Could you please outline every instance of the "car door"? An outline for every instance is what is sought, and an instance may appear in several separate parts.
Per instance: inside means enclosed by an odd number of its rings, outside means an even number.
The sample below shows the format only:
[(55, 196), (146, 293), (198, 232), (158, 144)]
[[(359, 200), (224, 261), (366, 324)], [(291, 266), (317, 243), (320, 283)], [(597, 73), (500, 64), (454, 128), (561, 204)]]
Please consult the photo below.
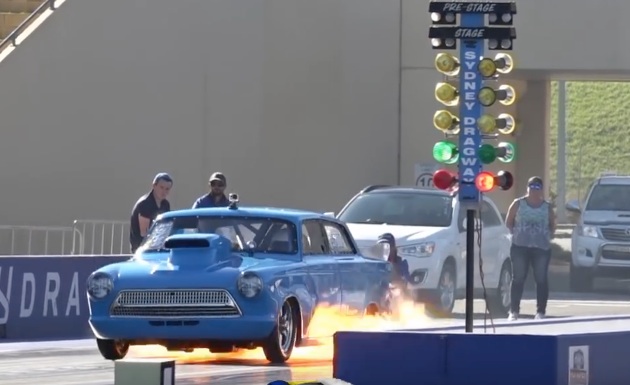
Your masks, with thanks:
[(337, 261), (329, 252), (327, 238), (320, 221), (316, 220), (308, 220), (303, 222), (301, 229), (301, 245), (303, 252), (303, 260), (307, 266), (309, 274), (315, 286), (315, 293), (318, 306), (328, 306), (333, 309), (338, 310), (341, 303), (341, 289), (340, 276)]
[(482, 252), (484, 277), (485, 283), (494, 283), (498, 278), (498, 273), (499, 253), (499, 249), (501, 244), (502, 230), (502, 221), (494, 207), (485, 199), (481, 205), (482, 237)]
[[(466, 233), (466, 225), (467, 216), (466, 209), (459, 205), (458, 214), (458, 222), (459, 234), (458, 245), (460, 252), (460, 258), (458, 266), (457, 279), (457, 287), (461, 289), (465, 288), (466, 280), (466, 258), (467, 250), (466, 246), (467, 242)], [(475, 267), (474, 272), (474, 283), (475, 287), (481, 287), (481, 281), (478, 267), (479, 261), (479, 247), (478, 245), (479, 233), (476, 229), (474, 233), (474, 261)], [(479, 214), (477, 212), (475, 219), (476, 224), (475, 228), (478, 229), (481, 222), (479, 218)]]
[(368, 265), (364, 263), (364, 258), (358, 254), (345, 228), (336, 222), (323, 220), (322, 222), (327, 238), (328, 246), (331, 254), (337, 262), (340, 274), (341, 288), (341, 307), (344, 312), (352, 313), (361, 312), (365, 309), (366, 303), (366, 293), (368, 285)]
[(490, 263), (488, 268), (484, 270), (485, 275), (489, 278), (485, 281), (493, 286), (498, 285), (501, 271), (504, 261), (509, 255), (509, 250), (511, 243), (509, 233), (498, 209), (490, 200), (484, 202), (484, 210), (482, 219), (484, 223), (482, 247), (489, 246), (485, 254)]

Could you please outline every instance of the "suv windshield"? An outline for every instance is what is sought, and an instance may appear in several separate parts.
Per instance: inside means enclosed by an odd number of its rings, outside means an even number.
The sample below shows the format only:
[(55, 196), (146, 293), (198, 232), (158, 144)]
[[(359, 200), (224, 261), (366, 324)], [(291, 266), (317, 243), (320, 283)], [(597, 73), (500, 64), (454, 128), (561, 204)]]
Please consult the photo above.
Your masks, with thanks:
[(278, 254), (295, 254), (297, 250), (297, 234), (295, 225), (289, 221), (272, 218), (240, 217), (227, 216), (185, 216), (181, 217), (168, 218), (155, 222), (141, 247), (144, 251), (164, 249), (166, 237), (177, 234), (209, 234), (214, 233), (224, 236), (232, 241), (234, 252), (249, 251)]
[(408, 226), (419, 226), (446, 227), (450, 226), (452, 217), (452, 197), (413, 191), (415, 192), (381, 192), (362, 194), (352, 201), (339, 215), (339, 219), (348, 223), (385, 224)]
[(630, 211), (630, 190), (630, 185), (615, 185), (600, 184), (595, 185), (588, 200), (585, 210), (629, 211)]

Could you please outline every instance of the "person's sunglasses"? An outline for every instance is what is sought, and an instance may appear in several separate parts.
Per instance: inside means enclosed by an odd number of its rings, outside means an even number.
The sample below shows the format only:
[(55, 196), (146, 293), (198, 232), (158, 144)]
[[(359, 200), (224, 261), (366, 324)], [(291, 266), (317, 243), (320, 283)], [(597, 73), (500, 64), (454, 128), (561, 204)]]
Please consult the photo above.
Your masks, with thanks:
[(212, 182), (211, 185), (211, 187), (217, 187), (222, 188), (220, 187), (225, 187), (225, 184), (218, 182)]
[(542, 186), (541, 184), (533, 183), (531, 185), (530, 183), (528, 187), (533, 190), (542, 190)]

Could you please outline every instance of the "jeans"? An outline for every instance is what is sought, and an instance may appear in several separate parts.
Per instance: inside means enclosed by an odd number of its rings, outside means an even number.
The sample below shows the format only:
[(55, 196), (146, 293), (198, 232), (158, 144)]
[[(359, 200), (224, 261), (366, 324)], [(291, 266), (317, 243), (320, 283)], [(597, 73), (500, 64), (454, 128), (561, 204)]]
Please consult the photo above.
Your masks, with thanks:
[(518, 314), (520, 310), (520, 304), (524, 289), (524, 285), (528, 275), (530, 264), (532, 268), (536, 285), (537, 312), (545, 314), (549, 295), (548, 274), (549, 264), (551, 256), (551, 250), (546, 250), (538, 248), (512, 245), (511, 250), (512, 272), (513, 276), (511, 286), (511, 312)]

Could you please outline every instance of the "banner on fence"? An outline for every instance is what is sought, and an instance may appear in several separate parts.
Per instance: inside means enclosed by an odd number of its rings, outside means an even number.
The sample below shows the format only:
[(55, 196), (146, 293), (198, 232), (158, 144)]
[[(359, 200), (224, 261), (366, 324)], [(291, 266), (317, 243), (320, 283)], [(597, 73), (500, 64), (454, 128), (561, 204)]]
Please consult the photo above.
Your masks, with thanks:
[(28, 340), (84, 338), (92, 335), (88, 323), (89, 312), (86, 291), (86, 282), (89, 275), (100, 267), (129, 259), (129, 256), (66, 256), (54, 257), (50, 256), (40, 257), (22, 256), (24, 257), (0, 257), (0, 340)]

